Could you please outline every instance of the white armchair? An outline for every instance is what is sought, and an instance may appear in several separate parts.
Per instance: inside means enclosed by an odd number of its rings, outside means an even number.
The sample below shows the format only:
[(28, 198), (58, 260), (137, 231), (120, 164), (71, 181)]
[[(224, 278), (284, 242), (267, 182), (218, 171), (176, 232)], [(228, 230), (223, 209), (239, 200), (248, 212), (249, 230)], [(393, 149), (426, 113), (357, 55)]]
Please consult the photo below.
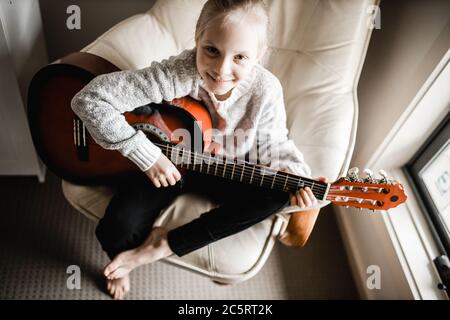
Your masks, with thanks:
[[(269, 50), (264, 59), (264, 65), (279, 78), (284, 88), (288, 125), (291, 137), (303, 153), (307, 162), (311, 166), (313, 176), (327, 176), (331, 182), (346, 173), (354, 147), (358, 109), (356, 90), (358, 80), (371, 32), (369, 25), (372, 9), (378, 0), (348, 0), (342, 1), (328, 0), (268, 0), (272, 32)], [(82, 50), (104, 58), (122, 69), (139, 69), (178, 53), (185, 49), (194, 47), (194, 35), (195, 23), (205, 0), (192, 1), (180, 0), (160, 0), (147, 12), (130, 17), (112, 28), (92, 43)], [(172, 256), (164, 260), (209, 277), (222, 283), (240, 282), (253, 276), (261, 269), (269, 255), (277, 238), (286, 228), (288, 221), (286, 214), (291, 208), (287, 209), (235, 235), (223, 239), (182, 257)], [(114, 191), (106, 186), (79, 186), (63, 180), (62, 185), (65, 197), (79, 211), (94, 220), (101, 219)], [(170, 229), (188, 222), (215, 205), (210, 200), (191, 194), (178, 196), (175, 202), (162, 211), (155, 225), (164, 225)]]

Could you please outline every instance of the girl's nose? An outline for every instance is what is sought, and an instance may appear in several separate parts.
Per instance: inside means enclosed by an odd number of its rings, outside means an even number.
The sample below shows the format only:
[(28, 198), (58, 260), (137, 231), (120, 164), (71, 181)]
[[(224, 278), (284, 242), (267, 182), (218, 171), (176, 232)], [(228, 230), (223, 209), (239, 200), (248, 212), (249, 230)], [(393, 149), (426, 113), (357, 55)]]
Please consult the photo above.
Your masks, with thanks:
[(216, 67), (216, 71), (217, 75), (222, 76), (227, 76), (231, 74), (231, 64), (229, 60), (226, 57), (219, 60), (217, 65)]

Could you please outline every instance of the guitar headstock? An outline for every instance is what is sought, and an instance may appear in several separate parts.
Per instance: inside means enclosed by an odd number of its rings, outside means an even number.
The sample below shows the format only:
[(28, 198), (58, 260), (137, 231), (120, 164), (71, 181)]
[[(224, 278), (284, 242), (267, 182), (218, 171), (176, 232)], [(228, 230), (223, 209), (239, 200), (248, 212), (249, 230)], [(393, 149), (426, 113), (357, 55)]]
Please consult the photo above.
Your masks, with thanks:
[(406, 201), (407, 196), (402, 185), (396, 181), (388, 179), (386, 173), (382, 170), (378, 171), (381, 177), (379, 179), (373, 178), (372, 170), (364, 169), (365, 177), (360, 178), (358, 175), (358, 168), (353, 168), (348, 171), (347, 177), (343, 177), (332, 183), (327, 198), (334, 204), (340, 206), (353, 207), (362, 209), (379, 210), (386, 210), (393, 208)]

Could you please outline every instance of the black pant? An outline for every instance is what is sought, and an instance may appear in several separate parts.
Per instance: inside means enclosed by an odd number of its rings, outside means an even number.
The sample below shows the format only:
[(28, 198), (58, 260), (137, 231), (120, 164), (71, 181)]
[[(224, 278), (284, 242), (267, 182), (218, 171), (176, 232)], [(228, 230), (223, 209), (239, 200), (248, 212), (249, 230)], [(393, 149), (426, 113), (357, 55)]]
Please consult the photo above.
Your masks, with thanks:
[(289, 200), (288, 193), (260, 188), (193, 172), (189, 172), (174, 186), (156, 188), (147, 176), (143, 174), (123, 182), (117, 187), (117, 191), (110, 202), (103, 217), (96, 228), (96, 235), (104, 251), (112, 258), (119, 253), (136, 247), (143, 243), (150, 233), (153, 225), (161, 211), (171, 203), (177, 195), (187, 192), (194, 192), (202, 194), (220, 203), (219, 207), (204, 213), (199, 217), (184, 225), (168, 232), (168, 242), (172, 251), (179, 256), (184, 255), (208, 244), (241, 231), (263, 220), (288, 204)]

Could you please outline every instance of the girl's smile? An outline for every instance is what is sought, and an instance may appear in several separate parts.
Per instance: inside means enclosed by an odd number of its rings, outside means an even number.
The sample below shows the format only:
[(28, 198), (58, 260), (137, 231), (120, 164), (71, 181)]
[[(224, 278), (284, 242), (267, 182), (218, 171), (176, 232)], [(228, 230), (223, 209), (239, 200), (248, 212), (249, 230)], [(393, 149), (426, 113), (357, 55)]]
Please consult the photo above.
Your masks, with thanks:
[(221, 77), (215, 77), (208, 73), (208, 76), (214, 81), (219, 84), (224, 84), (228, 82), (230, 82), (234, 80), (233, 78), (228, 79), (224, 79)]

